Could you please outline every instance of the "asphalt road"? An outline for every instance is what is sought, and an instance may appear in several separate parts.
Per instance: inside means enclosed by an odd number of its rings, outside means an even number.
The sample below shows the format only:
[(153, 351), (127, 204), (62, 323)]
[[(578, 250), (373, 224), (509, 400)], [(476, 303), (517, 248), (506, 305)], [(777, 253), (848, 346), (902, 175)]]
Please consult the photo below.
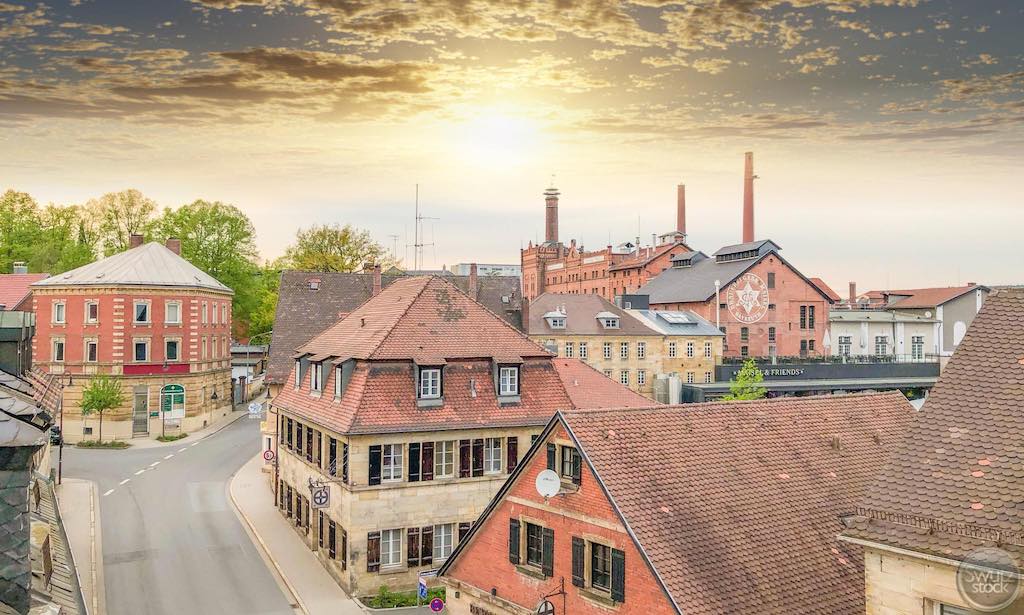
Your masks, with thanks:
[(107, 615), (206, 615), (257, 614), (292, 615), (296, 613), (237, 516), (226, 491), (229, 478), (259, 451), (259, 422), (245, 417), (195, 444), (117, 451), (64, 448), (64, 475), (91, 480), (98, 483)]

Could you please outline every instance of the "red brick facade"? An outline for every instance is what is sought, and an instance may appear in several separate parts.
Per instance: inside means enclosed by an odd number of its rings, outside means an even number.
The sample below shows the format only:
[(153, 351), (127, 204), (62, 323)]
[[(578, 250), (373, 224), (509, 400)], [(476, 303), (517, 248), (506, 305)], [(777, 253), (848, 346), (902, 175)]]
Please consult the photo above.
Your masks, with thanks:
[[(658, 615), (677, 612), (627, 532), (600, 485), (586, 464), (582, 464), (580, 485), (545, 501), (536, 491), (535, 482), (537, 475), (547, 468), (546, 443), (553, 443), (559, 448), (573, 444), (559, 424), (508, 489), (462, 550), (443, 579), (448, 588), (449, 608), (453, 614), (484, 613), (504, 614), (533, 612), (544, 596), (558, 591), (560, 581), (564, 581), (565, 596), (549, 596), (557, 614), (590, 615), (607, 615), (611, 613)], [(613, 602), (606, 593), (590, 587), (583, 588), (573, 585), (572, 554), (573, 537), (602, 544), (625, 553), (624, 602)], [(539, 570), (527, 564), (525, 551), (519, 566), (510, 561), (510, 519), (519, 520), (521, 534), (529, 523), (553, 530), (553, 559), (552, 576), (544, 578)], [(589, 567), (591, 559), (587, 556), (584, 566)]]

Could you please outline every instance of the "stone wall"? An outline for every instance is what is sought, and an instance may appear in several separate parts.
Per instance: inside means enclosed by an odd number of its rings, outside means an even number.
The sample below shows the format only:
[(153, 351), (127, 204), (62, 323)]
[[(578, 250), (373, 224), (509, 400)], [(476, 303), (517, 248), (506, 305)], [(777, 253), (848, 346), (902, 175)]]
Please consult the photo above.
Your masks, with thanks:
[(15, 449), (9, 448), (0, 449), (0, 457), (8, 457), (9, 464), (0, 459), (0, 522), (0, 604), (8, 606), (18, 613), (27, 613), (29, 609), (32, 578), (30, 557), (31, 543), (29, 515), (29, 476), (28, 459), (19, 459), (25, 448), (20, 447)]

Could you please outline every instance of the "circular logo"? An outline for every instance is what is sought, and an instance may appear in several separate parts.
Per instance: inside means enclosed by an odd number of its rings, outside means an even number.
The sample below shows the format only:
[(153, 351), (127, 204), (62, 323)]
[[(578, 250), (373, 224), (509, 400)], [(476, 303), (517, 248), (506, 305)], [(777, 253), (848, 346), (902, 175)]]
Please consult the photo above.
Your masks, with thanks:
[(752, 273), (746, 273), (736, 280), (729, 288), (727, 292), (727, 305), (729, 311), (737, 321), (744, 323), (753, 323), (758, 321), (767, 313), (769, 302), (769, 296), (766, 284), (756, 275)]
[(264, 460), (269, 462), (273, 460), (275, 455), (274, 451), (270, 449), (268, 449), (264, 451), (263, 456)]
[(956, 585), (961, 596), (973, 609), (984, 612), (993, 612), (998, 611), (1010, 605), (1018, 598), (1021, 588), (1020, 572), (1013, 558), (1006, 552), (998, 548), (984, 547), (970, 552), (961, 562), (956, 571)]
[(312, 495), (313, 502), (318, 506), (325, 506), (329, 501), (329, 489), (325, 487), (315, 490)]
[(444, 608), (444, 601), (439, 598), (433, 598), (430, 603), (430, 607), (431, 611), (436, 612), (441, 612)]

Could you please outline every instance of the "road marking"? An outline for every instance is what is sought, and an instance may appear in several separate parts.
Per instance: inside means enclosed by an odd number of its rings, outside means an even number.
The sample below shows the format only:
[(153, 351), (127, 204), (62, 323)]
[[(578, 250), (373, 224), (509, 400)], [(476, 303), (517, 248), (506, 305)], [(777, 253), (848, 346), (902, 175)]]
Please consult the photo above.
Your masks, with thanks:
[(199, 444), (200, 442), (198, 441), (197, 442), (190, 444), (192, 445), (189, 445), (193, 447)]
[(183, 452), (187, 450), (187, 447), (184, 447), (180, 449), (179, 448), (178, 452)]
[(119, 484), (119, 485), (123, 485), (129, 482), (132, 479), (123, 479)]
[(135, 472), (135, 475), (139, 475), (143, 473), (145, 470), (146, 469), (142, 469)]
[(154, 467), (160, 463), (160, 461), (159, 460), (150, 464), (150, 468)]
[(174, 457), (174, 456), (173, 452), (172, 454), (168, 454), (168, 455), (164, 457), (164, 460), (170, 459), (170, 458)]
[(103, 497), (105, 497), (111, 494), (114, 490), (115, 489), (110, 489), (103, 493)]

